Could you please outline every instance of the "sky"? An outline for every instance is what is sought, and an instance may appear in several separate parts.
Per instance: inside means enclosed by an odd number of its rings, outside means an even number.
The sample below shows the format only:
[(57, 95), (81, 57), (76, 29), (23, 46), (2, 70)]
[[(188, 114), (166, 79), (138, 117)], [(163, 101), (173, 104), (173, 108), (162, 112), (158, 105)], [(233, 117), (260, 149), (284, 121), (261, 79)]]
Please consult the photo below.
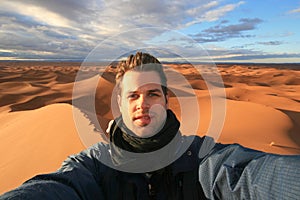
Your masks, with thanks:
[(200, 61), (210, 60), (214, 62), (243, 62), (266, 63), (300, 63), (300, 1), (294, 0), (221, 0), (212, 1), (204, 0), (86, 0), (82, 1), (68, 0), (1, 0), (0, 13), (0, 60), (86, 60), (90, 55), (96, 52), (99, 59), (110, 59), (119, 54), (124, 55), (137, 49), (150, 48), (156, 49), (156, 57), (162, 60), (169, 61), (176, 60), (176, 56), (183, 57), (187, 60)]

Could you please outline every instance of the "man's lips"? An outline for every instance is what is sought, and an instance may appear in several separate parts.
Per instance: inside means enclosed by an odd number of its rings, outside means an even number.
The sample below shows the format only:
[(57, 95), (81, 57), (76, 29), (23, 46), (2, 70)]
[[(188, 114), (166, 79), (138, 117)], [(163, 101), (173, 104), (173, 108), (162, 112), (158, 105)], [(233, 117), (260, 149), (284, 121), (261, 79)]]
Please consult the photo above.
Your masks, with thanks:
[(151, 116), (149, 115), (139, 115), (133, 118), (133, 119), (137, 124), (141, 126), (145, 126), (149, 124), (150, 124), (151, 120)]

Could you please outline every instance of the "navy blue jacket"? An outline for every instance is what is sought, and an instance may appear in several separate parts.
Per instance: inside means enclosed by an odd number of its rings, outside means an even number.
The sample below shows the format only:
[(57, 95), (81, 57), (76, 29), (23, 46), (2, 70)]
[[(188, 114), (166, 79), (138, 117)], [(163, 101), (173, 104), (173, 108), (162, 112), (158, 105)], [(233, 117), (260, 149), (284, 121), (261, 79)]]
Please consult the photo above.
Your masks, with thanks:
[[(248, 149), (236, 144), (229, 145), (215, 144), (210, 140), (205, 140), (196, 136), (190, 147), (180, 158), (170, 165), (173, 176), (173, 180), (176, 180), (184, 174), (189, 174), (189, 180), (184, 180), (192, 187), (187, 187), (187, 183), (181, 183), (181, 188), (176, 198), (179, 199), (204, 199), (204, 197), (208, 199), (300, 199), (300, 156), (292, 156), (269, 154)], [(87, 199), (128, 199), (129, 195), (125, 193), (130, 191), (134, 194), (134, 199), (149, 199), (148, 193), (149, 193), (148, 183), (145, 181), (144, 174), (122, 172), (111, 168), (105, 165), (100, 161), (102, 156), (110, 156), (109, 145), (101, 143), (99, 143), (76, 155), (69, 157), (58, 171), (49, 174), (39, 175), (29, 180), (19, 187), (1, 196), (0, 200), (9, 199), (62, 199), (66, 200)], [(164, 192), (158, 189), (156, 199), (165, 199)], [(201, 147), (208, 147), (209, 151), (205, 152)], [(178, 192), (178, 188), (174, 188), (174, 192)], [(197, 189), (197, 194), (192, 190)]]

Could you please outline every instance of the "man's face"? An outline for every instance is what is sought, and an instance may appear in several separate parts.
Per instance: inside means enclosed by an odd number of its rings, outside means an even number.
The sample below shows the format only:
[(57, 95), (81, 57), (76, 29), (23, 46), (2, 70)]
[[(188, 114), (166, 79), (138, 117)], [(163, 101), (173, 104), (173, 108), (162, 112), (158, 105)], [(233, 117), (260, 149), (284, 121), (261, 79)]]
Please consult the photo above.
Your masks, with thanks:
[(163, 126), (165, 122), (166, 118), (166, 109), (168, 108), (166, 98), (162, 90), (160, 77), (157, 72), (153, 71), (141, 72), (129, 71), (125, 73), (125, 74), (121, 83), (120, 82), (122, 90), (121, 93), (118, 97), (118, 102), (119, 106), (125, 125), (135, 134), (139, 137), (145, 138), (150, 137), (158, 133)]

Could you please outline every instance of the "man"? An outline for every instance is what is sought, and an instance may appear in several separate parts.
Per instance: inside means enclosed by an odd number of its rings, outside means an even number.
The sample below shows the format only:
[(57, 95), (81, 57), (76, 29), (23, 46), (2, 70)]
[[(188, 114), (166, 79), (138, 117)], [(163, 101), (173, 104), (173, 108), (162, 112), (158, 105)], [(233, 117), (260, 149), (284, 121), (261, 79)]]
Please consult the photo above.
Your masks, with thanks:
[(129, 56), (127, 60), (119, 63), (116, 78), (118, 90), (118, 103), (121, 115), (114, 120), (109, 130), (111, 144), (98, 143), (77, 155), (69, 157), (58, 171), (50, 174), (39, 175), (29, 180), (18, 188), (3, 195), (0, 199), (114, 199), (118, 200), (127, 199), (170, 199), (174, 200), (181, 199), (189, 200), (194, 199), (295, 199), (300, 197), (300, 156), (288, 156), (268, 154), (244, 148), (236, 144), (230, 145), (216, 144), (206, 156), (199, 158), (199, 149), (208, 141), (203, 138), (182, 136), (179, 130), (180, 123), (172, 111), (168, 109), (168, 98), (166, 78), (162, 66), (157, 59), (148, 54), (139, 52), (135, 55)]

